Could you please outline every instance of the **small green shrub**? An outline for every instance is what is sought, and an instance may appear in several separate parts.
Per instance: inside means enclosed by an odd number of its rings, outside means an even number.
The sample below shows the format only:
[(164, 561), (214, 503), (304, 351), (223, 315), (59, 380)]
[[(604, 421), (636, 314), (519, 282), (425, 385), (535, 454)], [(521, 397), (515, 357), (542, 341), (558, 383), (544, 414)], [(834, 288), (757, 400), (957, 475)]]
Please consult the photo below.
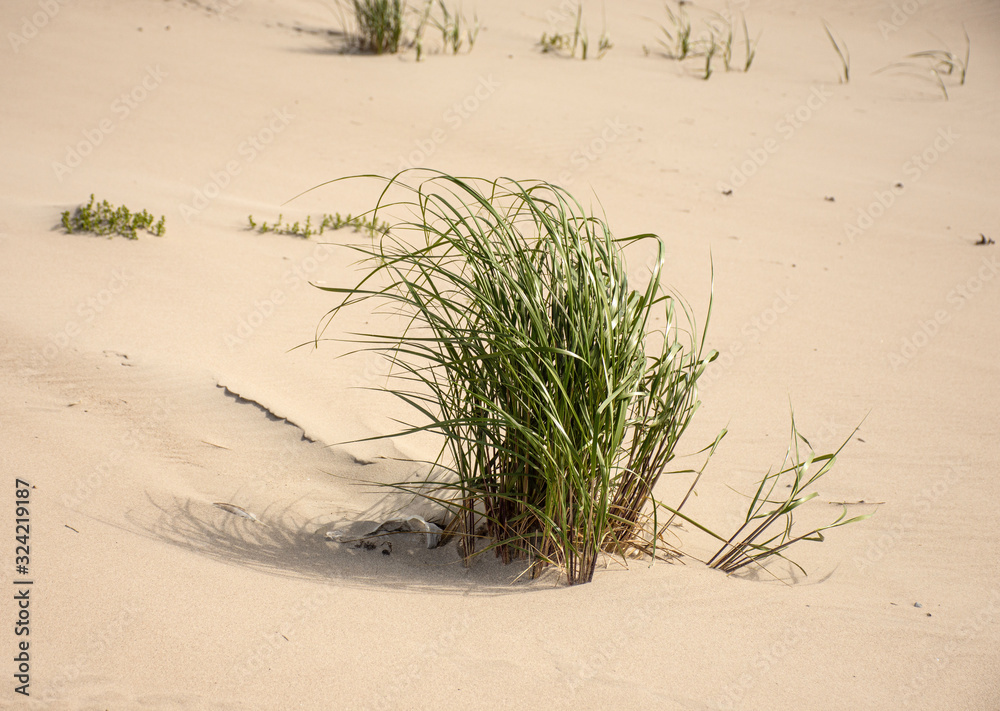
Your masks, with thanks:
[(144, 230), (157, 236), (163, 236), (165, 232), (165, 217), (161, 216), (154, 224), (154, 216), (145, 210), (135, 214), (124, 206), (115, 208), (106, 200), (97, 203), (93, 194), (91, 194), (89, 203), (78, 207), (73, 214), (68, 211), (62, 212), (61, 223), (67, 233), (86, 232), (112, 237), (117, 234), (133, 240), (138, 238), (138, 230)]

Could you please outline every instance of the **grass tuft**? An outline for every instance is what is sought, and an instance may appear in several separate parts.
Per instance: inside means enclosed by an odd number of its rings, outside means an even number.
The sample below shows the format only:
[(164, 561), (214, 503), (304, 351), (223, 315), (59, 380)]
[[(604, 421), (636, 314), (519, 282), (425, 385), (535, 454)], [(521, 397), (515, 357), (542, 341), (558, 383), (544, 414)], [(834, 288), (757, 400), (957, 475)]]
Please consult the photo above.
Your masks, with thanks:
[(945, 77), (957, 76), (959, 85), (965, 84), (971, 51), (971, 41), (967, 31), (963, 25), (963, 32), (965, 39), (965, 53), (961, 56), (950, 51), (944, 42), (945, 49), (924, 50), (906, 55), (904, 59), (890, 64), (875, 71), (875, 74), (889, 70), (903, 70), (916, 69), (918, 74), (922, 76), (929, 76), (941, 91), (946, 101), (950, 99)]
[(836, 39), (834, 33), (828, 24), (824, 21), (823, 23), (824, 29), (832, 46), (837, 54), (841, 64), (841, 71), (838, 77), (838, 83), (849, 84), (850, 76), (850, 57), (849, 50), (845, 41)]
[(353, 8), (357, 31), (352, 38), (353, 43), (360, 51), (381, 54), (398, 52), (403, 31), (403, 19), (405, 6), (402, 0), (353, 0)]
[(404, 0), (351, 0), (346, 13), (353, 16), (353, 24), (345, 20), (342, 11), (340, 15), (350, 47), (362, 52), (377, 54), (394, 54), (412, 47), (416, 53), (416, 60), (420, 61), (425, 53), (425, 34), (428, 26), (441, 32), (441, 52), (456, 54), (464, 47), (471, 51), (477, 40), (480, 28), (478, 18), (474, 16), (471, 24), (459, 9), (452, 9), (442, 0), (425, 0), (420, 10), (408, 7)]
[[(427, 0), (421, 21), (421, 29), (424, 23), (428, 23), (441, 33), (443, 49), (445, 53), (457, 54), (465, 41), (468, 45), (470, 52), (474, 46), (479, 32), (478, 17), (474, 16), (471, 26), (465, 19), (460, 9), (456, 11), (450, 10), (442, 0), (437, 0), (436, 6), (432, 0)], [(432, 12), (435, 7), (439, 10), (438, 16)], [(418, 30), (418, 35), (422, 35), (422, 31)], [(463, 32), (463, 22), (466, 28)]]
[[(812, 529), (805, 533), (793, 533), (795, 509), (818, 496), (818, 492), (804, 493), (832, 468), (839, 453), (857, 430), (853, 431), (837, 451), (830, 454), (816, 455), (806, 438), (797, 430), (793, 412), (791, 420), (791, 441), (784, 461), (777, 471), (769, 471), (760, 481), (747, 510), (745, 521), (734, 534), (724, 541), (722, 547), (708, 562), (709, 567), (731, 573), (753, 564), (758, 564), (772, 556), (785, 557), (782, 552), (799, 541), (824, 542), (823, 531), (867, 519), (870, 513), (848, 518), (846, 505), (839, 517), (827, 525)], [(789, 560), (804, 574), (804, 569)], [(788, 490), (785, 494), (779, 484)]]
[[(600, 551), (657, 550), (648, 528), (653, 487), (674, 456), (675, 447), (697, 407), (696, 381), (714, 354), (704, 355), (690, 310), (678, 296), (661, 292), (660, 281), (665, 255), (662, 241), (650, 234), (615, 239), (605, 221), (588, 214), (565, 190), (545, 182), (465, 179), (435, 173), (414, 187), (403, 182), (401, 174), (388, 180), (373, 214), (406, 207), (414, 214), (371, 243), (354, 246), (366, 265), (364, 277), (351, 288), (320, 287), (342, 297), (320, 328), (317, 340), (332, 318), (349, 306), (371, 301), (389, 305), (409, 323), (404, 333), (371, 333), (357, 338), (362, 348), (382, 353), (394, 367), (393, 385), (384, 389), (414, 409), (423, 420), (391, 436), (430, 431), (443, 437), (442, 451), (435, 464), (447, 476), (396, 485), (446, 506), (465, 561), (489, 549), (504, 560), (530, 559), (534, 575), (550, 564), (564, 570), (570, 584), (590, 581)], [(637, 289), (630, 286), (622, 251), (626, 245), (650, 242), (659, 254), (647, 283)], [(477, 552), (480, 532), (490, 541)], [(651, 327), (656, 316), (663, 322), (662, 330)]]
[[(539, 42), (542, 53), (557, 53), (571, 58), (575, 58), (579, 49), (580, 59), (587, 61), (590, 47), (590, 37), (583, 23), (583, 14), (582, 5), (578, 4), (574, 29), (572, 33), (543, 33)], [(598, 42), (596, 59), (603, 58), (614, 46), (606, 29), (602, 29)]]
[[(315, 345), (341, 311), (354, 306), (385, 307), (407, 324), (402, 332), (370, 332), (348, 336), (360, 351), (380, 352), (391, 365), (390, 379), (381, 389), (411, 408), (420, 420), (378, 439), (430, 432), (441, 437), (441, 448), (426, 479), (388, 485), (395, 490), (421, 496), (446, 508), (445, 537), (457, 537), (464, 563), (490, 550), (504, 561), (527, 560), (533, 575), (556, 565), (572, 584), (591, 581), (599, 555), (669, 557), (681, 554), (665, 542), (668, 528), (677, 517), (724, 543), (710, 566), (732, 572), (783, 553), (800, 540), (823, 540), (822, 531), (862, 519), (838, 520), (802, 535), (792, 535), (792, 511), (816, 495), (802, 493), (830, 470), (836, 455), (801, 455), (800, 444), (809, 445), (792, 424), (791, 462), (762, 478), (740, 530), (726, 539), (680, 512), (705, 470), (669, 471), (678, 443), (698, 407), (697, 381), (717, 353), (704, 351), (704, 337), (684, 299), (660, 288), (666, 250), (655, 234), (614, 237), (606, 221), (587, 212), (566, 190), (546, 182), (460, 178), (428, 170), (415, 185), (404, 180), (405, 171), (393, 177), (357, 176), (380, 181), (381, 194), (370, 215), (405, 212), (408, 216), (351, 248), (361, 256), (362, 276), (353, 287), (317, 287), (338, 296), (339, 301), (318, 326)], [(665, 474), (696, 474), (687, 495), (676, 508), (654, 499), (655, 485)], [(646, 244), (657, 251), (647, 282), (631, 285), (622, 250)], [(774, 494), (789, 476), (791, 492), (783, 499)], [(768, 532), (777, 521), (786, 521), (785, 534)], [(724, 435), (724, 430), (707, 450), (709, 459)]]
[[(723, 13), (707, 10), (699, 13), (699, 23), (705, 27), (698, 36), (694, 34), (695, 26), (687, 9), (690, 3), (677, 1), (675, 10), (666, 2), (664, 6), (667, 17), (667, 25), (658, 25), (661, 35), (657, 40), (666, 58), (682, 62), (691, 59), (703, 59), (703, 65), (699, 73), (706, 81), (712, 74), (712, 60), (717, 57), (721, 58), (726, 71), (732, 71), (734, 66), (734, 49), (736, 16), (727, 11)], [(745, 17), (738, 15), (743, 31), (744, 58), (741, 71), (748, 72), (754, 60), (759, 37), (751, 40)], [(643, 47), (646, 54), (650, 53), (648, 47)]]
[(154, 222), (154, 216), (145, 210), (138, 213), (131, 212), (125, 205), (115, 208), (106, 200), (96, 203), (94, 194), (91, 194), (89, 203), (78, 207), (72, 214), (68, 211), (64, 211), (61, 216), (61, 224), (67, 233), (86, 232), (112, 237), (117, 234), (132, 240), (138, 239), (138, 230), (144, 230), (156, 236), (163, 236), (165, 232), (165, 216)]

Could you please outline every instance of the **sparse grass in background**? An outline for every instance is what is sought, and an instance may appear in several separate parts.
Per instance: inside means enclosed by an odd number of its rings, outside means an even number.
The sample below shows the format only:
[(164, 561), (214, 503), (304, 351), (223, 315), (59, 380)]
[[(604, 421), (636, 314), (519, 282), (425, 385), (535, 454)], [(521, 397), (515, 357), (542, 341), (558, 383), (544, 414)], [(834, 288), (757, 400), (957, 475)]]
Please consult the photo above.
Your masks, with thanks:
[(658, 38), (658, 43), (665, 49), (667, 58), (683, 61), (693, 52), (692, 27), (691, 22), (685, 9), (685, 3), (678, 3), (678, 10), (672, 10), (668, 1), (664, 6), (668, 17), (668, 25), (661, 25), (660, 29), (666, 40)]
[(889, 70), (903, 70), (916, 69), (920, 75), (925, 76), (927, 72), (941, 91), (946, 101), (950, 98), (944, 76), (950, 77), (957, 76), (959, 85), (965, 84), (971, 51), (971, 40), (963, 24), (963, 32), (965, 39), (965, 49), (964, 56), (960, 56), (950, 51), (945, 43), (941, 42), (945, 49), (927, 50), (906, 55), (903, 60), (891, 63), (873, 73), (878, 73)]
[(69, 211), (64, 211), (61, 216), (61, 224), (68, 233), (87, 232), (110, 237), (117, 234), (133, 240), (138, 238), (138, 230), (144, 230), (156, 236), (163, 236), (165, 232), (165, 217), (161, 216), (154, 224), (154, 216), (145, 210), (135, 214), (124, 206), (116, 208), (106, 200), (97, 203), (93, 194), (91, 194), (89, 203), (78, 207), (72, 215)]
[(710, 77), (712, 72), (711, 63), (714, 56), (718, 48), (718, 46), (713, 42), (708, 48), (705, 54), (705, 66), (703, 79), (708, 80)]
[[(348, 337), (360, 350), (380, 353), (391, 363), (392, 377), (384, 390), (415, 410), (420, 420), (385, 438), (432, 431), (443, 438), (432, 474), (424, 480), (391, 485), (441, 504), (452, 516), (446, 532), (457, 537), (464, 561), (490, 549), (505, 562), (526, 558), (534, 575), (549, 565), (559, 566), (571, 584), (591, 581), (600, 553), (665, 557), (680, 554), (665, 543), (666, 528), (679, 513), (702, 472), (683, 471), (697, 476), (682, 504), (672, 509), (655, 500), (653, 490), (675, 456), (677, 445), (698, 407), (697, 381), (716, 352), (704, 353), (704, 336), (685, 301), (660, 287), (665, 254), (661, 239), (649, 233), (616, 239), (603, 219), (587, 213), (567, 191), (545, 182), (459, 178), (436, 172), (414, 185), (403, 182), (403, 174), (377, 179), (385, 184), (371, 215), (408, 213), (386, 233), (351, 248), (362, 256), (363, 276), (353, 287), (318, 287), (340, 298), (317, 329), (316, 344), (339, 312), (354, 305), (380, 306), (407, 323), (402, 333), (370, 333)], [(804, 502), (799, 493), (829, 469), (833, 455), (803, 459), (763, 479), (746, 520), (773, 522)], [(782, 552), (798, 540), (822, 540), (816, 534), (756, 543), (766, 526), (732, 538), (739, 553), (717, 567), (750, 563)], [(629, 283), (623, 248), (648, 243), (658, 252), (648, 282), (637, 287)], [(781, 476), (791, 470), (797, 475), (790, 497), (773, 512), (770, 496)], [(810, 461), (824, 462), (822, 471), (804, 480)], [(713, 452), (723, 434), (705, 451)]]
[(760, 35), (751, 42), (749, 35), (748, 27), (745, 18), (741, 18), (744, 33), (745, 53), (745, 59), (743, 71), (748, 72), (755, 58), (757, 45), (759, 43)]
[(353, 17), (353, 22), (342, 20), (346, 27), (349, 46), (359, 51), (377, 54), (396, 53), (409, 48), (414, 48), (419, 62), (425, 52), (425, 32), (428, 27), (436, 28), (442, 36), (441, 52), (457, 54), (464, 45), (471, 51), (474, 46), (480, 29), (478, 18), (474, 17), (471, 23), (466, 20), (460, 9), (450, 9), (443, 0), (426, 0), (420, 10), (409, 8), (404, 0), (351, 0), (347, 13)]
[(846, 43), (841, 39), (837, 39), (833, 31), (828, 24), (824, 21), (823, 26), (827, 36), (837, 55), (841, 64), (841, 71), (838, 77), (838, 83), (849, 84), (850, 76), (850, 58), (849, 49)]
[[(664, 6), (667, 17), (667, 24), (658, 26), (662, 37), (656, 39), (666, 58), (682, 62), (691, 59), (701, 59), (704, 63), (699, 73), (706, 81), (713, 73), (712, 62), (715, 57), (721, 58), (726, 71), (732, 71), (734, 66), (734, 46), (736, 15), (709, 10), (701, 11), (700, 23), (705, 27), (696, 38), (694, 34), (694, 25), (687, 9), (691, 3), (678, 2), (675, 10), (668, 1)], [(740, 14), (739, 19), (743, 29), (744, 58), (741, 71), (748, 72), (754, 60), (759, 37), (751, 40), (745, 17)], [(643, 46), (644, 53), (650, 54), (650, 48)]]
[[(582, 5), (578, 4), (574, 30), (570, 33), (543, 33), (539, 42), (542, 53), (558, 53), (573, 58), (577, 57), (577, 51), (580, 50), (580, 59), (587, 60), (589, 55), (590, 45), (590, 37), (583, 23), (583, 14)], [(606, 21), (605, 26), (602, 30), (598, 43), (596, 58), (601, 59), (614, 46), (606, 30)]]
[(353, 0), (353, 9), (357, 32), (351, 36), (356, 47), (362, 51), (377, 54), (398, 52), (403, 31), (405, 4), (400, 0)]
[[(460, 8), (456, 11), (449, 10), (443, 0), (439, 0), (435, 3), (431, 0), (427, 0), (421, 23), (428, 23), (441, 33), (443, 50), (446, 53), (457, 54), (462, 46), (463, 42), (467, 42), (470, 52), (474, 46), (479, 32), (478, 17), (474, 17), (471, 25), (465, 20)], [(418, 59), (422, 51), (422, 44), (418, 49)], [(433, 12), (435, 8), (439, 11), (439, 16)], [(466, 28), (463, 32), (463, 22)], [(417, 34), (422, 34), (419, 29)]]
[(314, 224), (311, 216), (307, 216), (304, 222), (297, 221), (293, 223), (283, 222), (283, 214), (279, 216), (276, 222), (270, 224), (265, 221), (258, 224), (250, 214), (248, 218), (248, 230), (263, 233), (269, 232), (297, 236), (307, 239), (314, 235), (322, 235), (325, 230), (338, 230), (349, 226), (358, 232), (363, 232), (373, 237), (378, 234), (382, 234), (388, 231), (389, 225), (385, 223), (380, 223), (365, 216), (353, 216), (349, 214), (343, 217), (339, 213), (325, 214)]

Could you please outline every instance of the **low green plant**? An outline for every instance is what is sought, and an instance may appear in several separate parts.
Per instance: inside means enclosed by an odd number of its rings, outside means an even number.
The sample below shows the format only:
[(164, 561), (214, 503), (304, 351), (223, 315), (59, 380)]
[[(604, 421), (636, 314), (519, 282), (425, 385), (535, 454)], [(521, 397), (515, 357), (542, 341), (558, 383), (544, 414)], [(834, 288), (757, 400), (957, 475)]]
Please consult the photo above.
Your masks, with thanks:
[[(578, 49), (582, 60), (588, 60), (590, 44), (590, 38), (583, 24), (583, 14), (582, 5), (578, 4), (574, 30), (570, 33), (543, 33), (539, 42), (542, 53), (559, 53), (575, 59)], [(603, 58), (607, 53), (614, 46), (606, 29), (602, 29), (598, 42), (596, 59)]]
[(117, 234), (130, 239), (138, 239), (138, 230), (144, 230), (156, 236), (163, 236), (165, 232), (165, 217), (161, 216), (154, 224), (155, 217), (146, 210), (137, 213), (131, 212), (125, 205), (115, 208), (106, 200), (96, 203), (94, 194), (91, 194), (89, 204), (78, 206), (72, 214), (68, 211), (64, 211), (61, 216), (61, 224), (68, 233), (79, 232), (87, 232), (111, 237)]
[[(699, 405), (696, 383), (716, 353), (704, 351), (704, 337), (684, 299), (660, 287), (665, 257), (664, 243), (652, 233), (616, 238), (604, 220), (587, 212), (566, 190), (546, 182), (460, 178), (435, 172), (413, 185), (403, 181), (406, 171), (383, 182), (372, 216), (403, 211), (409, 214), (376, 238), (349, 247), (362, 256), (363, 276), (351, 287), (318, 287), (337, 296), (338, 302), (320, 324), (313, 344), (318, 344), (333, 320), (348, 307), (381, 303), (406, 323), (403, 332), (374, 332), (348, 338), (362, 351), (381, 353), (391, 365), (391, 378), (383, 390), (414, 410), (420, 420), (376, 439), (431, 432), (441, 436), (441, 448), (426, 479), (392, 484), (393, 489), (418, 495), (444, 506), (451, 518), (445, 532), (458, 538), (463, 561), (491, 550), (505, 562), (527, 558), (533, 576), (551, 564), (564, 571), (570, 584), (590, 581), (600, 554), (666, 556), (678, 554), (665, 543), (666, 528), (679, 513), (703, 471), (668, 472), (679, 442)], [(654, 498), (654, 488), (663, 475), (688, 472), (698, 475), (681, 504), (673, 509)], [(646, 243), (657, 251), (647, 282), (631, 285), (622, 250)], [(777, 481), (770, 475), (763, 480), (747, 520), (759, 518)], [(768, 542), (756, 544), (757, 533), (735, 542), (761, 559)], [(790, 501), (768, 523), (800, 504), (800, 492), (818, 476), (794, 487)], [(779, 555), (798, 540), (817, 540), (816, 533), (771, 545), (771, 555)], [(705, 451), (714, 452), (724, 432)]]
[(850, 77), (850, 57), (849, 50), (846, 43), (841, 39), (837, 39), (833, 31), (824, 20), (823, 24), (825, 32), (839, 59), (841, 64), (841, 71), (838, 77), (838, 82), (844, 84), (849, 83)]
[(349, 227), (358, 232), (364, 232), (373, 237), (388, 231), (389, 225), (364, 216), (353, 216), (349, 214), (343, 216), (339, 212), (332, 214), (323, 214), (314, 226), (311, 216), (307, 216), (303, 222), (297, 221), (293, 223), (283, 222), (283, 214), (279, 214), (278, 220), (271, 224), (265, 222), (258, 224), (250, 214), (248, 218), (248, 230), (264, 233), (272, 233), (296, 236), (308, 239), (314, 235), (322, 235), (325, 230), (337, 230)]

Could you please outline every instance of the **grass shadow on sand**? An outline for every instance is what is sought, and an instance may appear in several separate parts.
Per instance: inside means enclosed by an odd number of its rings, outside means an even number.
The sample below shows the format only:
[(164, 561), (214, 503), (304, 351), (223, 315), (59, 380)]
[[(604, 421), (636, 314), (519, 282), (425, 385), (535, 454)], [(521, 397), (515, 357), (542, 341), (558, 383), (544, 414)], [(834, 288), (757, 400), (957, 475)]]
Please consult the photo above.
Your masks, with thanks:
[(469, 569), (463, 567), (452, 543), (432, 550), (400, 543), (394, 545), (391, 554), (385, 556), (379, 547), (369, 550), (329, 541), (317, 532), (325, 522), (301, 519), (287, 508), (279, 511), (266, 510), (255, 520), (235, 516), (205, 503), (177, 497), (158, 501), (147, 493), (152, 513), (145, 521), (133, 515), (130, 521), (145, 535), (207, 558), (277, 576), (317, 581), (330, 580), (338, 584), (364, 588), (387, 588), (425, 592), (494, 595), (524, 592), (528, 589), (548, 589), (556, 578), (513, 584), (527, 566), (503, 565), (491, 555), (480, 556)]

